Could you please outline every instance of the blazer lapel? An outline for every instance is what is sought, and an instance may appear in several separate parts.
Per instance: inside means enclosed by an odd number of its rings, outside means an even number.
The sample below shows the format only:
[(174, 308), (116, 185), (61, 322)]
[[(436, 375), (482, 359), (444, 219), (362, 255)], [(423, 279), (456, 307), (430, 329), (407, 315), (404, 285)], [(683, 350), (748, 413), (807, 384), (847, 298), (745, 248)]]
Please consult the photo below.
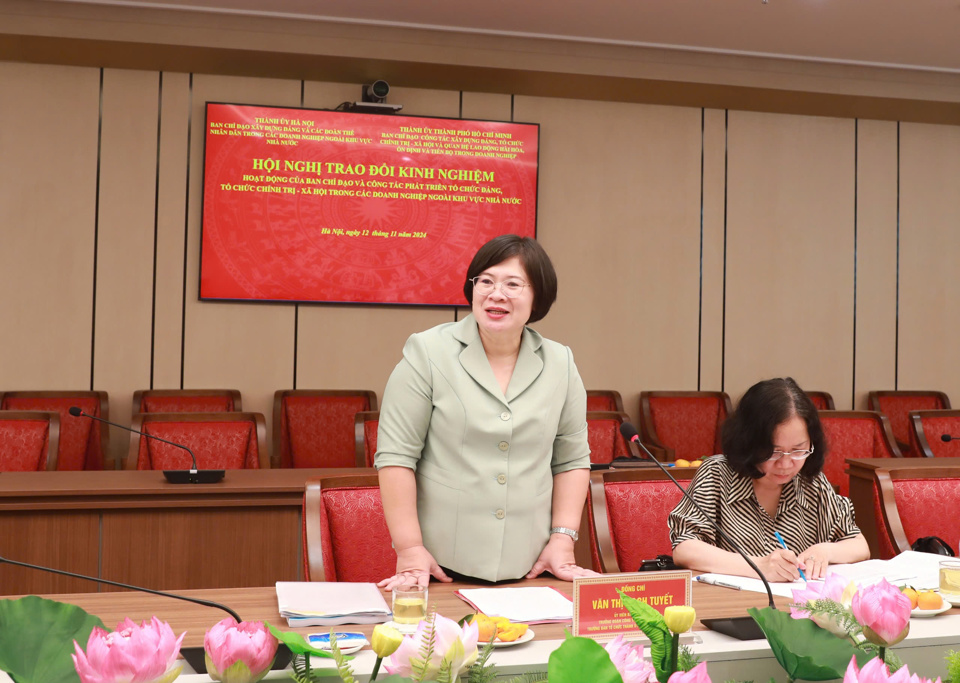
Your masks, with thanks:
[(543, 361), (537, 352), (542, 344), (542, 337), (536, 332), (529, 328), (524, 328), (517, 362), (509, 383), (506, 398), (510, 402), (528, 388), (537, 378), (543, 370)]
[(459, 356), (460, 363), (469, 376), (495, 398), (505, 404), (506, 400), (494, 375), (482, 344), (474, 317), (471, 314), (455, 325), (454, 336), (465, 345)]

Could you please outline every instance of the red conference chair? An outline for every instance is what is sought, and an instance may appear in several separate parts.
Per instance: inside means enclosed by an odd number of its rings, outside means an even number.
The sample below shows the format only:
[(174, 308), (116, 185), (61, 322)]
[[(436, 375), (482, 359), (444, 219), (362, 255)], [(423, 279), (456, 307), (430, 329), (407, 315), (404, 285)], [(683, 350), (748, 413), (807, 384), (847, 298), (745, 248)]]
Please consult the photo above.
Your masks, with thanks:
[(960, 517), (956, 513), (960, 506), (960, 469), (954, 466), (897, 469), (896, 461), (892, 461), (890, 467), (874, 470), (874, 495), (878, 548), (871, 548), (873, 556), (879, 555), (880, 559), (889, 559), (910, 548), (919, 537), (938, 536), (955, 548), (960, 534)]
[(59, 418), (57, 412), (33, 411), (14, 411), (0, 411), (0, 472), (29, 471), (56, 471), (59, 437)]
[(667, 460), (685, 459), (691, 461), (720, 453), (722, 449), (720, 435), (721, 425), (732, 411), (731, 399), (725, 392), (661, 391), (648, 391), (640, 393), (641, 424), (641, 441), (662, 450)]
[[(910, 435), (911, 452), (924, 457), (960, 457), (960, 410), (925, 410), (923, 411), (909, 411), (908, 417), (911, 428)], [(942, 435), (958, 437), (947, 442), (942, 441)]]
[(280, 390), (275, 393), (273, 415), (273, 454), (275, 467), (294, 467), (307, 468), (364, 466), (357, 461), (355, 450), (354, 419), (358, 412), (377, 410), (377, 400), (375, 392), (366, 390)]
[(377, 449), (377, 442), (379, 411), (364, 411), (356, 414), (355, 418), (355, 459), (357, 467), (374, 467), (374, 459)]
[(610, 411), (625, 413), (622, 398), (619, 392), (614, 390), (587, 390), (587, 412)]
[[(265, 421), (262, 414), (245, 412), (222, 412), (218, 413), (141, 413), (133, 416), (132, 428), (190, 448), (195, 455), (199, 469), (270, 469), (270, 460), (266, 445)], [(188, 469), (192, 466), (189, 454), (180, 448), (131, 433), (130, 447), (124, 469), (152, 470), (169, 470)]]
[(152, 389), (134, 391), (132, 414), (143, 413), (229, 412), (242, 412), (241, 393), (236, 389), (211, 389), (165, 390)]
[(833, 397), (830, 393), (823, 391), (805, 391), (806, 394), (811, 400), (818, 411), (823, 410), (835, 410), (835, 405)]
[(397, 560), (384, 516), (377, 474), (366, 472), (357, 474), (308, 479), (306, 485), (303, 516), (303, 541), (304, 577), (309, 581), (376, 582), (394, 574)]
[(823, 470), (828, 480), (842, 496), (849, 496), (849, 477), (846, 470), (845, 460), (849, 458), (897, 458), (901, 457), (887, 417), (875, 411), (819, 411), (818, 413), (827, 441), (827, 452)]
[(596, 464), (606, 464), (611, 462), (616, 458), (630, 457), (635, 458), (641, 457), (636, 446), (626, 441), (620, 432), (620, 427), (623, 422), (629, 421), (629, 417), (626, 413), (611, 411), (588, 411), (586, 417), (588, 428), (588, 439), (590, 450), (590, 462)]
[[(594, 570), (604, 573), (636, 572), (644, 560), (672, 552), (667, 522), (669, 514), (682, 498), (680, 491), (657, 469), (603, 470), (592, 472), (587, 507), (590, 532), (590, 547)], [(696, 468), (677, 468), (673, 474), (686, 489), (696, 472)]]
[(102, 470), (108, 453), (109, 428), (98, 421), (83, 417), (72, 417), (68, 411), (71, 406), (78, 406), (87, 414), (109, 420), (107, 392), (101, 391), (12, 391), (0, 394), (0, 410), (35, 411), (53, 411), (58, 413), (60, 426), (57, 460), (57, 470)]
[(911, 430), (908, 412), (916, 410), (951, 410), (950, 400), (944, 392), (923, 390), (921, 391), (872, 391), (868, 393), (868, 406), (870, 410), (881, 412), (889, 418), (900, 451), (906, 457), (917, 457), (922, 453), (912, 451), (910, 434)]

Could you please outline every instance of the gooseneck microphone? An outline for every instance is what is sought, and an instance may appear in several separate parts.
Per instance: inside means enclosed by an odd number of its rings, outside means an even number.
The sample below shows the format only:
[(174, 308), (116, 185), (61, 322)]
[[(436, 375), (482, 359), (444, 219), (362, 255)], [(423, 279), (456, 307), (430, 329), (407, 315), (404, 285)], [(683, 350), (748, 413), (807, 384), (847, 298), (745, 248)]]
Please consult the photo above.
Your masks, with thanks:
[[(685, 498), (708, 520), (723, 540), (736, 551), (757, 574), (766, 589), (770, 608), (776, 609), (770, 584), (751, 558), (734, 542), (679, 483), (640, 440), (637, 430), (630, 422), (623, 422), (620, 427), (620, 431), (624, 438), (636, 444), (677, 487)], [(708, 628), (740, 640), (764, 639), (765, 635), (752, 616), (730, 618), (702, 619), (701, 623)]]
[(168, 482), (176, 484), (191, 483), (195, 484), (206, 483), (215, 483), (220, 481), (224, 478), (225, 470), (198, 470), (196, 459), (192, 451), (184, 445), (173, 442), (151, 434), (86, 413), (80, 407), (72, 406), (68, 411), (71, 416), (78, 417), (86, 417), (90, 419), (99, 421), (108, 425), (122, 429), (184, 450), (190, 455), (192, 463), (192, 470), (164, 470), (163, 474)]
[(954, 436), (952, 436), (948, 434), (942, 434), (940, 438), (942, 442), (948, 443), (953, 440), (960, 440), (960, 437)]
[(189, 597), (167, 592), (131, 585), (95, 577), (13, 560), (0, 556), (0, 564), (7, 564), (85, 580), (121, 588), (167, 597), (223, 610), (239, 622), (242, 620), (236, 612), (222, 604), (207, 600)]

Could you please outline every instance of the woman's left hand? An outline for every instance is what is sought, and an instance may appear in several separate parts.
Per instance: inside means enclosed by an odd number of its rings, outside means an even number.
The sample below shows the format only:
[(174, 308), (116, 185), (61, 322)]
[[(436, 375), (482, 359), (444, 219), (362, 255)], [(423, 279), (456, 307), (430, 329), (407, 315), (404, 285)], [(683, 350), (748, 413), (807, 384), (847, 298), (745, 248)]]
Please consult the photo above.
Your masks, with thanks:
[(798, 556), (798, 561), (805, 571), (807, 580), (814, 580), (823, 578), (830, 564), (829, 555), (832, 543), (820, 543), (809, 547)]
[(571, 582), (574, 578), (599, 575), (595, 572), (578, 566), (575, 561), (573, 540), (568, 536), (560, 534), (553, 534), (526, 578), (531, 579), (536, 577), (545, 571), (549, 572), (559, 579)]

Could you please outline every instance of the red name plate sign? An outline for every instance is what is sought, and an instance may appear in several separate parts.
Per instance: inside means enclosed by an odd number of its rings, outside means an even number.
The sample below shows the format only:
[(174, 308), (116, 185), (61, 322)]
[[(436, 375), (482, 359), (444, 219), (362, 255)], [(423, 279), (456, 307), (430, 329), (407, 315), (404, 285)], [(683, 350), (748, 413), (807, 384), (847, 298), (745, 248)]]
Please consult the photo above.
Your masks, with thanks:
[(643, 635), (620, 600), (619, 590), (628, 596), (647, 603), (662, 613), (666, 607), (673, 605), (690, 605), (692, 572), (686, 570), (634, 573), (575, 579), (573, 598), (574, 607), (573, 628), (574, 635), (603, 639), (613, 638), (617, 635)]

